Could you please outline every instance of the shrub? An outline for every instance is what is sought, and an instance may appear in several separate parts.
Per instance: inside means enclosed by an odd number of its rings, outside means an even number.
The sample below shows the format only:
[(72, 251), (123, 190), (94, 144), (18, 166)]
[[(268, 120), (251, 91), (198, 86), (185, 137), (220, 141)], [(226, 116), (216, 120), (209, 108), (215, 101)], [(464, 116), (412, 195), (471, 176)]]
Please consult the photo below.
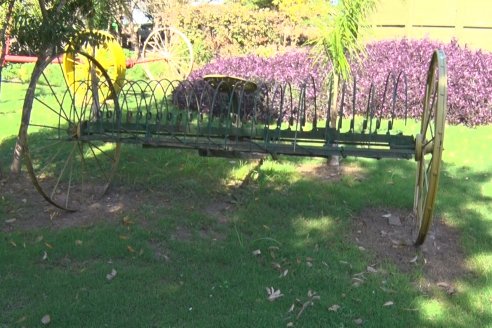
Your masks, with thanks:
[[(448, 69), (448, 122), (452, 124), (464, 124), (470, 126), (492, 123), (492, 54), (461, 47), (454, 41), (448, 44), (444, 44), (427, 40), (412, 41), (404, 39), (396, 41), (381, 41), (367, 45), (367, 52), (359, 62), (352, 60), (352, 70), (356, 83), (356, 113), (366, 114), (368, 94), (372, 83), (375, 88), (375, 109), (374, 113), (376, 117), (387, 118), (393, 116), (400, 118), (409, 117), (420, 118), (422, 111), (422, 101), (424, 94), (427, 71), (431, 57), (435, 49), (442, 48), (446, 54)], [(192, 73), (188, 82), (196, 86), (203, 82), (202, 76), (208, 74), (218, 74), (231, 75), (253, 80), (264, 85), (264, 92), (271, 92), (274, 84), (288, 84), (297, 89), (307, 85), (307, 101), (314, 102), (315, 87), (317, 106), (327, 106), (327, 76), (330, 69), (316, 64), (308, 51), (294, 51), (267, 58), (252, 55), (225, 59), (218, 59)], [(349, 81), (345, 87), (344, 108), (345, 115), (352, 115), (352, 99), (353, 81)], [(399, 75), (400, 80), (397, 92), (397, 101), (394, 114), (392, 111), (391, 100), (394, 85)], [(309, 112), (307, 117), (313, 118), (315, 113)], [(409, 98), (405, 107), (405, 92)], [(313, 111), (314, 106), (310, 106), (308, 110)], [(386, 80), (388, 85), (385, 93)], [(339, 102), (343, 97), (339, 96)]]
[[(464, 124), (470, 126), (492, 123), (492, 54), (473, 50), (461, 46), (455, 41), (445, 44), (428, 40), (408, 40), (404, 39), (396, 41), (382, 41), (367, 45), (367, 54), (355, 70), (356, 75), (359, 79), (362, 88), (368, 88), (372, 80), (377, 85), (383, 85), (385, 79), (389, 72), (394, 72), (404, 71), (408, 81), (409, 117), (419, 117), (421, 113), (427, 70), (432, 53), (436, 49), (443, 49), (447, 57), (448, 75), (448, 110), (447, 121), (452, 124)], [(399, 112), (397, 116), (402, 116), (403, 112)]]
[(190, 38), (197, 54), (198, 64), (208, 62), (211, 58), (236, 56), (259, 52), (272, 54), (282, 47), (292, 45), (297, 45), (306, 41), (307, 37), (302, 29), (293, 24), (286, 15), (273, 10), (265, 9), (253, 9), (233, 3), (220, 5), (179, 6), (153, 15), (158, 16), (167, 24), (177, 26)]

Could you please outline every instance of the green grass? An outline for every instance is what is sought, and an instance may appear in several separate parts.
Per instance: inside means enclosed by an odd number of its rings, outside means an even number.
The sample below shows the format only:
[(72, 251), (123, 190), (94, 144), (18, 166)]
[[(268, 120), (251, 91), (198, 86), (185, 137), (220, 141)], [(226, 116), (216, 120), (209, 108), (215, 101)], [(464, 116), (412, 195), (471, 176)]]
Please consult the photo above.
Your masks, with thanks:
[[(292, 321), (295, 327), (356, 327), (354, 320), (363, 319), (363, 327), (492, 327), (492, 138), (492, 125), (473, 129), (462, 127), (446, 127), (444, 163), (436, 210), (446, 223), (458, 229), (466, 260), (463, 264), (474, 273), (457, 280), (458, 293), (450, 296), (443, 292), (421, 293), (412, 284), (421, 277), (420, 271), (405, 274), (389, 261), (378, 261), (372, 253), (362, 251), (349, 238), (353, 218), (369, 207), (412, 209), (415, 166), (414, 161), (345, 159), (345, 162), (359, 166), (366, 177), (361, 180), (348, 176), (338, 183), (307, 180), (296, 170), (299, 163), (321, 161), (313, 159), (281, 157), (279, 161), (266, 160), (247, 187), (235, 189), (228, 186), (241, 181), (254, 165), (237, 160), (198, 157), (194, 152), (179, 150), (144, 150), (135, 146), (124, 147), (115, 185), (122, 188), (145, 190), (149, 198), (134, 199), (133, 209), (123, 209), (117, 222), (110, 223), (103, 213), (93, 219), (98, 223), (89, 226), (56, 230), (49, 227), (24, 231), (0, 232), (0, 327), (39, 326), (42, 317), (49, 313), (52, 327), (283, 327)], [(7, 172), (22, 105), (21, 85), (2, 85), (0, 102), (9, 104), (0, 108), (0, 160), (2, 171)], [(5, 227), (15, 203), (9, 196), (0, 198), (0, 227)], [(352, 277), (373, 264), (380, 271), (376, 274), (364, 273), (365, 281), (360, 287), (353, 287)], [(206, 210), (209, 204), (229, 201), (230, 210), (220, 215)], [(280, 289), (284, 296), (273, 302), (267, 300), (266, 287)], [(297, 317), (310, 292), (320, 296)], [(117, 273), (111, 281), (105, 278), (114, 268)], [(328, 310), (333, 305), (341, 306), (337, 312)], [(408, 128), (410, 133), (416, 133), (415, 125)], [(390, 300), (395, 305), (383, 307)]]

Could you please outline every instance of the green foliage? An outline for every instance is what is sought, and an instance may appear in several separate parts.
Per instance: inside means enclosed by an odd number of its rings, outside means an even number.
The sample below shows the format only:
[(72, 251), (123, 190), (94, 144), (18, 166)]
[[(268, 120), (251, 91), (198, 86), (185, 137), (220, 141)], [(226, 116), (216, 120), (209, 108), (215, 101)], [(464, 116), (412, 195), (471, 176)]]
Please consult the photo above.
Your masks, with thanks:
[(28, 49), (33, 53), (41, 54), (48, 49), (64, 46), (77, 32), (83, 30), (87, 27), (99, 29), (103, 29), (107, 28), (112, 19), (111, 13), (125, 4), (125, 0), (96, 0), (92, 1), (82, 0), (50, 0), (44, 1), (44, 8), (41, 7), (39, 2), (35, 0), (27, 0), (22, 3), (18, 2), (15, 7), (14, 12), (14, 21), (9, 31), (11, 37), (15, 38), (18, 44), (18, 49)]
[(251, 8), (272, 8), (275, 4), (275, 0), (241, 0), (240, 3), (245, 6)]
[(330, 11), (333, 10), (329, 2), (325, 0), (273, 0), (273, 4), (275, 4), (278, 9), (278, 11), (283, 13), (289, 17), (293, 22), (301, 24), (309, 24), (316, 17), (327, 17)]
[(2, 79), (7, 81), (11, 81), (27, 83), (29, 82), (34, 65), (33, 63), (29, 63), (25, 64), (6, 64), (2, 71)]
[(213, 56), (231, 56), (257, 52), (271, 54), (279, 47), (303, 43), (308, 37), (304, 34), (304, 30), (297, 28), (287, 16), (276, 11), (267, 9), (256, 10), (237, 4), (225, 4), (220, 6), (220, 11), (217, 5), (185, 6), (178, 7), (161, 14), (163, 20), (183, 30), (193, 43), (199, 63), (208, 62)]
[(363, 48), (360, 42), (363, 29), (364, 20), (368, 13), (372, 11), (376, 5), (376, 0), (340, 0), (339, 6), (334, 7), (337, 9), (330, 12), (328, 17), (321, 17), (317, 20), (316, 24), (320, 32), (320, 36), (315, 43), (319, 53), (326, 56), (329, 60), (334, 68), (334, 72), (344, 80), (348, 79), (350, 72), (349, 57), (356, 58)]

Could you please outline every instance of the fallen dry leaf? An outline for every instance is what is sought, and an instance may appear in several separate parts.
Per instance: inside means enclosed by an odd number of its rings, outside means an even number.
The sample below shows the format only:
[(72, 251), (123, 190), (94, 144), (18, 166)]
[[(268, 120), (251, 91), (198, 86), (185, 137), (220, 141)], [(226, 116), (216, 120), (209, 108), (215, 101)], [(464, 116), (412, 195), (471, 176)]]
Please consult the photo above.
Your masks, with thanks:
[(362, 325), (363, 321), (362, 319), (358, 318), (359, 319), (355, 319), (354, 322), (354, 323), (358, 325)]
[(378, 271), (374, 268), (370, 266), (367, 266), (367, 272), (373, 273), (377, 273)]
[(288, 324), (287, 322), (287, 327), (294, 327), (294, 323), (293, 322), (289, 322)]
[(280, 274), (279, 278), (281, 278), (285, 277), (288, 273), (288, 269), (285, 270)]
[(51, 249), (54, 247), (49, 243), (45, 242), (45, 244), (44, 242), (45, 246)]
[(384, 303), (383, 306), (386, 307), (394, 305), (394, 302), (392, 301), (388, 301)]
[(279, 298), (283, 296), (285, 296), (281, 293), (280, 289), (278, 290), (276, 290), (272, 287), (268, 288), (266, 288), (268, 295), (268, 300), (270, 301), (274, 301)]
[(454, 294), (456, 291), (454, 287), (449, 284), (445, 282), (441, 282), (437, 283), (437, 286), (443, 289), (450, 295)]
[(42, 241), (44, 237), (41, 235), (37, 237), (36, 236), (35, 243), (38, 243)]
[(47, 259), (48, 257), (47, 253), (45, 250), (42, 258), (43, 261)]
[(14, 218), (10, 219), (5, 220), (5, 224), (6, 223), (10, 224), (15, 222), (17, 220)]
[(444, 282), (438, 282), (437, 285), (438, 287), (445, 288), (449, 288), (450, 286), (448, 283)]
[(295, 304), (292, 304), (288, 311), (288, 313), (293, 312), (295, 308)]
[(329, 311), (336, 312), (341, 308), (340, 305), (336, 304), (333, 305), (328, 308)]
[(12, 246), (17, 247), (17, 245), (14, 241), (10, 240), (9, 242)]
[(382, 215), (383, 218), (389, 218), (393, 215), (390, 213)]
[(83, 244), (82, 240), (76, 240), (75, 243), (78, 247), (79, 246)]
[(132, 246), (128, 245), (127, 246), (127, 250), (131, 253), (135, 253), (136, 252), (133, 248)]
[(417, 261), (418, 257), (418, 255), (416, 256), (409, 261), (409, 263), (415, 263)]
[(42, 324), (46, 325), (50, 323), (51, 321), (50, 315), (47, 314), (43, 316), (41, 320)]
[(106, 276), (106, 278), (109, 282), (110, 281), (115, 278), (116, 274), (117, 276), (117, 271), (113, 268), (110, 274), (109, 272)]
[(261, 250), (259, 249), (255, 250), (252, 252), (252, 255), (256, 256), (261, 255)]
[(388, 219), (388, 223), (389, 225), (398, 226), (402, 226), (402, 224), (399, 216), (390, 216)]
[(384, 287), (381, 286), (380, 289), (385, 292), (388, 293), (396, 293), (396, 292), (395, 290)]
[(272, 262), (271, 264), (273, 268), (277, 269), (275, 270), (280, 270), (282, 269), (280, 264), (276, 262)]

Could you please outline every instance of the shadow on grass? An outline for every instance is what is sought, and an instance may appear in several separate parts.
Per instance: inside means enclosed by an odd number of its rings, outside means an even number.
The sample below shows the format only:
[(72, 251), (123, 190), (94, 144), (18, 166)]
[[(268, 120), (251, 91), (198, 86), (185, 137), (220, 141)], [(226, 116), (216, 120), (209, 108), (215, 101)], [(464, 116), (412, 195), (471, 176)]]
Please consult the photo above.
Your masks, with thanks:
[[(233, 326), (281, 326), (293, 321), (299, 327), (355, 325), (354, 320), (362, 319), (365, 326), (461, 327), (482, 326), (492, 321), (492, 312), (480, 306), (488, 304), (490, 270), (469, 266), (475, 257), (492, 255), (492, 240), (489, 217), (491, 199), (482, 193), (480, 184), (491, 179), (491, 172), (476, 172), (469, 168), (445, 164), (438, 195), (436, 215), (460, 230), (466, 257), (463, 263), (451, 262), (473, 272), (473, 276), (459, 279), (460, 289), (455, 296), (422, 294), (412, 285), (419, 276), (402, 273), (387, 264), (375, 263), (372, 255), (361, 251), (356, 244), (347, 239), (353, 219), (367, 208), (401, 208), (410, 211), (413, 203), (415, 164), (408, 161), (383, 160), (379, 161), (349, 161), (362, 167), (364, 177), (343, 176), (340, 182), (321, 182), (305, 179), (296, 168), (304, 159), (282, 157), (280, 162), (267, 161), (258, 171), (253, 182), (244, 187), (236, 187), (247, 170), (240, 160), (198, 157), (195, 152), (176, 150), (142, 150), (139, 146), (124, 147), (114, 189), (119, 193), (132, 190), (131, 196), (118, 214), (119, 219), (128, 215), (136, 220), (138, 226), (131, 231), (128, 227), (116, 228), (118, 235), (139, 234), (134, 242), (153, 254), (126, 260), (109, 241), (126, 249), (129, 242), (120, 238), (108, 238), (106, 229), (97, 240), (108, 247), (94, 247), (93, 252), (80, 255), (81, 260), (110, 257), (116, 258), (121, 267), (133, 268), (128, 277), (136, 283), (118, 282), (112, 287), (129, 296), (117, 299), (119, 308), (136, 307), (141, 325), (191, 325), (204, 327)], [(4, 171), (8, 168), (15, 138), (9, 138), (0, 144), (0, 158)], [(280, 289), (284, 295), (275, 302), (268, 302), (265, 287)], [(111, 301), (106, 294), (94, 291), (94, 304)], [(146, 292), (146, 301), (135, 305), (132, 298), (142, 298), (142, 291), (150, 288), (159, 292)], [(220, 202), (227, 204), (216, 211), (207, 211), (210, 206)], [(156, 315), (164, 309), (170, 318)], [(103, 323), (94, 314), (94, 325)], [(310, 298), (314, 306), (303, 307)], [(367, 267), (375, 268), (379, 273), (368, 272)], [(160, 255), (164, 263), (155, 260)], [(262, 254), (251, 255), (258, 249)], [(394, 305), (382, 306), (391, 301)]]
[[(285, 236), (280, 232), (269, 237), (287, 242), (295, 249), (314, 249), (318, 243), (333, 241), (325, 246), (338, 254), (334, 261), (347, 257), (352, 245), (342, 245), (346, 240), (335, 237), (341, 234), (346, 236), (352, 218), (368, 208), (402, 208), (411, 211), (413, 200), (413, 192), (415, 177), (415, 164), (407, 161), (383, 160), (379, 161), (362, 161), (358, 164), (363, 165), (365, 179), (344, 178), (340, 184), (318, 184), (301, 180), (291, 183), (285, 184), (291, 177), (291, 173), (282, 174), (274, 169), (270, 171), (266, 169), (258, 184), (264, 185), (262, 192), (254, 197), (260, 200), (244, 209), (241, 219), (245, 222), (255, 218), (276, 217), (274, 227), (285, 231)], [(489, 307), (491, 292), (489, 282), (492, 269), (486, 262), (492, 255), (492, 243), (490, 213), (492, 198), (484, 195), (481, 187), (483, 183), (489, 182), (492, 176), (490, 172), (478, 172), (466, 167), (457, 167), (445, 163), (441, 178), (435, 215), (445, 224), (459, 231), (461, 238), (454, 240), (464, 248), (464, 255), (442, 251), (443, 265), (456, 266), (455, 271), (464, 274), (453, 282), (458, 288), (457, 294), (452, 296), (440, 294), (434, 297), (414, 294), (410, 291), (398, 301), (401, 306), (407, 297), (412, 300), (405, 308), (410, 309), (417, 309), (417, 312), (402, 312), (397, 323), (384, 318), (379, 322), (372, 322), (371, 326), (384, 326), (393, 325), (414, 326), (439, 327), (445, 326), (456, 327), (480, 326), (492, 321), (492, 311), (483, 309)], [(382, 312), (383, 298), (374, 303), (374, 299), (364, 297), (371, 294), (370, 290), (366, 290), (364, 295), (357, 294), (354, 298), (363, 301), (364, 316)], [(262, 223), (257, 219), (252, 228), (251, 223), (247, 225), (254, 235), (259, 235)], [(333, 263), (333, 259), (324, 259), (328, 263)], [(410, 274), (408, 283), (415, 279)], [(363, 265), (358, 269), (364, 271)], [(357, 308), (355, 303), (350, 307)], [(371, 263), (369, 257), (367, 264)], [(435, 223), (433, 229), (437, 228)]]

